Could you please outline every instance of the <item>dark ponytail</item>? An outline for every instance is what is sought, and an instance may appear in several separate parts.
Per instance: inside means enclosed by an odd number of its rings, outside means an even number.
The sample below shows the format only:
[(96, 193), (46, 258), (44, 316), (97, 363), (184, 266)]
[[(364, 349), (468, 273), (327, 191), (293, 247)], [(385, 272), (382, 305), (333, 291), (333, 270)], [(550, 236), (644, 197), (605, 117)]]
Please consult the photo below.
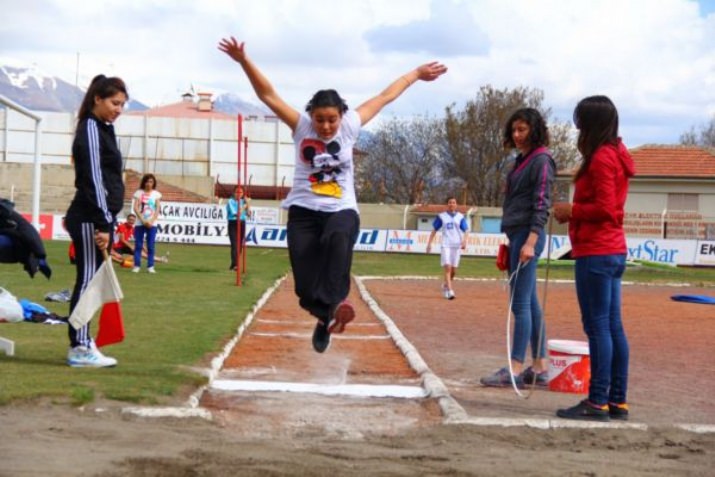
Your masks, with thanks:
[(95, 76), (86, 92), (78, 112), (78, 122), (80, 122), (88, 117), (93, 110), (95, 97), (103, 99), (113, 96), (118, 93), (124, 93), (128, 97), (126, 86), (123, 80), (117, 77), (107, 77), (102, 74)]

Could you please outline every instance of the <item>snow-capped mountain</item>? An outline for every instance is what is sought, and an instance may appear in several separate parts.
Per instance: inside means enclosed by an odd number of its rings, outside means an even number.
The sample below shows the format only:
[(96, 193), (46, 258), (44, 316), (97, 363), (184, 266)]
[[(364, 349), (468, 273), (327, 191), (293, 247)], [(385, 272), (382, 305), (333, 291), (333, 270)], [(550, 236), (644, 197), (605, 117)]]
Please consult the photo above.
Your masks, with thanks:
[[(28, 109), (38, 111), (69, 112), (77, 112), (86, 91), (58, 78), (45, 73), (34, 66), (29, 66), (10, 59), (0, 58), (0, 94)], [(239, 113), (245, 116), (256, 116), (262, 117), (274, 115), (268, 109), (261, 105), (242, 100), (237, 94), (224, 92), (214, 96), (214, 109), (229, 114), (234, 115)], [(149, 108), (144, 104), (131, 98), (125, 111), (142, 111)]]
[[(67, 112), (76, 112), (84, 96), (85, 91), (59, 78), (48, 75), (33, 66), (26, 66), (0, 59), (0, 94), (28, 109), (38, 111)], [(143, 104), (130, 98), (127, 110), (143, 110), (148, 108)]]
[(245, 116), (257, 116), (261, 117), (270, 116), (275, 116), (272, 112), (263, 106), (250, 103), (241, 99), (238, 95), (231, 93), (223, 93), (218, 95), (214, 99), (214, 109), (221, 112), (233, 115), (240, 113)]

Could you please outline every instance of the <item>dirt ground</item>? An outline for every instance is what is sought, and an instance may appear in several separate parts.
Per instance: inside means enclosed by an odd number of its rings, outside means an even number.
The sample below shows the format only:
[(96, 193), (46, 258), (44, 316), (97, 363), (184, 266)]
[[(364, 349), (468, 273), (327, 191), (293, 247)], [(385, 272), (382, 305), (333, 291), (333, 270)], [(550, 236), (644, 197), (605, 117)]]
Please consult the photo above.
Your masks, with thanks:
[[(670, 301), (671, 294), (713, 294), (713, 290), (639, 286), (624, 287), (624, 317), (631, 348), (629, 397), (633, 427), (558, 427), (566, 422), (553, 417), (556, 408), (576, 403), (582, 395), (536, 390), (529, 399), (521, 399), (508, 389), (485, 389), (478, 384), (479, 378), (505, 363), (506, 292), (501, 282), (458, 280), (456, 300), (448, 301), (440, 296), (438, 280), (362, 280), (368, 297), (388, 318), (388, 328), (362, 298), (356, 285), (350, 295), (359, 316), (343, 335), (335, 336), (331, 347), (323, 356), (311, 351), (310, 338), (314, 321), (297, 307), (290, 280), (283, 282), (259, 311), (215, 374), (212, 384), (201, 396), (198, 409), (212, 418), (143, 417), (114, 402), (97, 402), (80, 410), (52, 404), (0, 407), (0, 476), (124, 476), (327, 475), (333, 476), (404, 475), (711, 475), (715, 457), (715, 416), (712, 343), (715, 338), (715, 313), (712, 306)], [(550, 283), (546, 306), (547, 338), (583, 340), (572, 284)], [(447, 389), (446, 396), (396, 397), (402, 392), (412, 393), (434, 388), (423, 384), (426, 375), (434, 376)], [(396, 345), (389, 327), (394, 325), (413, 348), (408, 359)], [(699, 424), (711, 432), (685, 431), (679, 424)], [(187, 395), (177, 398), (177, 408), (184, 411)], [(315, 392), (301, 392), (302, 385), (310, 385)], [(445, 409), (445, 398), (455, 404)]]

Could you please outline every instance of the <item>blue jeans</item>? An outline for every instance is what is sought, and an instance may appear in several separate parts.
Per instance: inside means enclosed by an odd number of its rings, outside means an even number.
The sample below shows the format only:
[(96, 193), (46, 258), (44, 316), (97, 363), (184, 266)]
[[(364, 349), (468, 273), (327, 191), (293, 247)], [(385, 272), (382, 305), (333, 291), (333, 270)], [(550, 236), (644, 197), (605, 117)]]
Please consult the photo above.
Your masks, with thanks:
[[(545, 233), (542, 229), (535, 246), (535, 257), (521, 267), (510, 283), (512, 296), (512, 311), (514, 315), (514, 327), (511, 359), (523, 363), (525, 359), (528, 344), (531, 343), (532, 359), (544, 358), (546, 354), (546, 331), (541, 308), (537, 297), (536, 276), (538, 259), (544, 249), (546, 238)], [(531, 232), (527, 227), (516, 231), (506, 233), (509, 240), (509, 265), (510, 277), (518, 268), (520, 251)], [(539, 334), (541, 334), (541, 342), (539, 343)]]
[(144, 244), (144, 238), (146, 234), (147, 258), (147, 267), (153, 267), (155, 259), (155, 241), (158, 228), (155, 226), (148, 228), (138, 224), (134, 229), (135, 246), (134, 257), (134, 267), (141, 267), (141, 254)]
[(588, 338), (590, 353), (591, 378), (589, 392), (589, 399), (592, 403), (602, 405), (608, 402), (625, 403), (627, 390), (629, 355), (629, 347), (621, 320), (621, 279), (625, 269), (626, 255), (613, 255), (587, 256), (576, 259), (575, 271), (576, 289), (582, 317), (583, 328)]

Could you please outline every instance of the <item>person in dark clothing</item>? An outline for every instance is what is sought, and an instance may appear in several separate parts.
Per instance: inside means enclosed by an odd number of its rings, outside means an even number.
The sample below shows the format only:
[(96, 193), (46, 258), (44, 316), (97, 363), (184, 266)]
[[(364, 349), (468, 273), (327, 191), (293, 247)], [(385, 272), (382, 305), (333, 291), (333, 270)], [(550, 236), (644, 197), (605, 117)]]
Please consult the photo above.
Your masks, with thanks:
[[(227, 202), (226, 209), (230, 246), (231, 258), (229, 270), (233, 271), (237, 270), (237, 258), (242, 252), (245, 245), (246, 225), (246, 221), (250, 208), (250, 198), (245, 197), (244, 191), (242, 187), (238, 186), (234, 190), (234, 194)], [(240, 232), (238, 229), (240, 225)]]
[[(72, 147), (76, 192), (66, 214), (66, 226), (76, 250), (76, 279), (70, 303), (70, 315), (96, 271), (102, 264), (104, 251), (108, 251), (112, 241), (112, 233), (116, 217), (123, 207), (124, 187), (122, 176), (122, 160), (112, 123), (119, 117), (128, 99), (126, 86), (120, 78), (98, 75), (93, 80), (85, 95), (78, 114), (78, 122)], [(73, 367), (103, 367), (116, 366), (117, 360), (104, 356), (97, 348), (89, 333), (89, 323), (79, 329), (69, 326), (70, 347), (66, 363)]]
[[(512, 386), (512, 380), (519, 388), (528, 383), (546, 386), (548, 382), (545, 352), (545, 327), (536, 291), (536, 277), (537, 263), (546, 243), (545, 226), (548, 220), (552, 186), (555, 174), (555, 164), (548, 149), (549, 141), (548, 129), (542, 115), (534, 108), (524, 108), (516, 111), (507, 121), (503, 137), (505, 147), (518, 150), (514, 165), (507, 177), (506, 189), (501, 228), (507, 236), (509, 243), (509, 268), (512, 299), (511, 309), (514, 315), (514, 332), (509, 366), (502, 368), (492, 375), (484, 377), (479, 381), (485, 386), (504, 387)], [(523, 370), (527, 347), (531, 344), (532, 365)]]
[(40, 236), (35, 227), (14, 209), (14, 203), (6, 199), (0, 199), (0, 263), (20, 263), (32, 279), (38, 270), (49, 279), (51, 275), (51, 270), (48, 264), (45, 248)]

